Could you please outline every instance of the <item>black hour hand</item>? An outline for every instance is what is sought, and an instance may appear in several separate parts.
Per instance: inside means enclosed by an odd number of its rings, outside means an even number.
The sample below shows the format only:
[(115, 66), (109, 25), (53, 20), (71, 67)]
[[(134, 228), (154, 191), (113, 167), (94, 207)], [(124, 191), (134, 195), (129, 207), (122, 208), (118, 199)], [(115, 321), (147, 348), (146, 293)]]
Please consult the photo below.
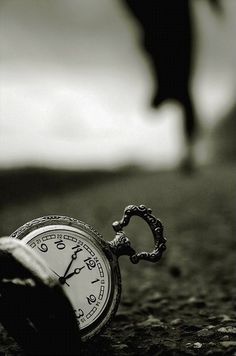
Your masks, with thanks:
[(86, 267), (84, 266), (80, 268), (77, 268), (72, 272), (65, 277), (60, 277), (60, 281), (62, 285), (63, 284), (67, 282), (65, 281), (70, 278), (76, 274), (79, 274), (82, 269)]

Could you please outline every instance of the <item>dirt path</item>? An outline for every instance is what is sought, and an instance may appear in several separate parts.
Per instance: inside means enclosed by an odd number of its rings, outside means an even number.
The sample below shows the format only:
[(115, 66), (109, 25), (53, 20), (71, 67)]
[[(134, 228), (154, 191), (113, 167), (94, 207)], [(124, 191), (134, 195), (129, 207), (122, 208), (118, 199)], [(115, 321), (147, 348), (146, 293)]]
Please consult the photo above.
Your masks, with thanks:
[[(189, 178), (175, 172), (138, 173), (125, 176), (118, 176), (115, 180), (96, 183), (71, 191), (49, 195), (43, 195), (34, 201), (30, 199), (4, 206), (0, 211), (1, 235), (8, 234), (27, 221), (35, 217), (50, 214), (60, 214), (76, 217), (91, 224), (109, 240), (113, 238), (111, 223), (120, 218), (124, 207), (131, 203), (143, 203), (151, 207), (153, 211), (162, 221), (165, 227), (165, 234), (168, 240), (168, 249), (159, 265), (151, 265), (145, 262), (133, 266), (123, 256), (120, 261), (123, 284), (121, 305), (114, 320), (105, 332), (88, 345), (84, 345), (84, 355), (100, 355), (213, 355), (217, 354), (232, 355), (236, 354), (236, 317), (234, 301), (235, 291), (235, 264), (236, 258), (235, 239), (235, 183), (236, 171), (232, 166), (208, 167)], [(138, 249), (153, 247), (149, 232), (143, 224), (134, 220), (128, 234)], [(0, 337), (0, 354), (21, 354), (18, 347), (1, 328)], [(147, 242), (142, 237), (147, 235)]]

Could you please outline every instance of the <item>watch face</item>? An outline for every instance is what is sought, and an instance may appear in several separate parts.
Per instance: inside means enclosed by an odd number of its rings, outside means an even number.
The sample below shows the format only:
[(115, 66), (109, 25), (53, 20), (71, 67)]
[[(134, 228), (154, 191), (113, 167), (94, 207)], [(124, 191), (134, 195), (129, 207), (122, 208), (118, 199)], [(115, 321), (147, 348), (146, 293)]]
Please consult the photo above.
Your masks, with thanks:
[[(82, 338), (94, 333), (94, 325), (99, 328), (98, 326), (107, 315), (112, 298), (114, 298), (114, 290), (112, 272), (111, 266), (98, 241), (91, 236), (88, 232), (78, 228), (61, 224), (59, 225), (48, 225), (36, 228), (23, 236), (23, 240), (38, 254), (46, 261), (54, 277), (56, 277), (71, 301), (82, 334)], [(17, 238), (22, 238), (22, 236), (17, 236)]]

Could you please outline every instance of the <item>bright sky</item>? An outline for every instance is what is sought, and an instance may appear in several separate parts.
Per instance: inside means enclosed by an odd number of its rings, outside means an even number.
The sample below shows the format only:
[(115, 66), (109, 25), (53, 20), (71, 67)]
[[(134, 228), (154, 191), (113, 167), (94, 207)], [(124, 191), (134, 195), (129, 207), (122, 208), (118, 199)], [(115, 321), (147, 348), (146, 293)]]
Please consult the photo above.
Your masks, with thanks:
[[(168, 104), (156, 111), (149, 108), (148, 104), (152, 91), (152, 83), (148, 63), (138, 46), (139, 31), (135, 22), (130, 19), (126, 11), (118, 0), (56, 0), (0, 0), (0, 35), (1, 51), (0, 76), (0, 167), (30, 164), (72, 168), (111, 167), (131, 162), (152, 167), (172, 166), (182, 157), (184, 148), (181, 125), (181, 111), (172, 104)], [(236, 51), (234, 35), (236, 31), (235, 15), (236, 11), (236, 1), (228, 0), (223, 14), (213, 13), (204, 0), (199, 0), (195, 5), (198, 40), (198, 51), (193, 89), (198, 112), (203, 126), (207, 128), (216, 123), (234, 100), (235, 96)]]

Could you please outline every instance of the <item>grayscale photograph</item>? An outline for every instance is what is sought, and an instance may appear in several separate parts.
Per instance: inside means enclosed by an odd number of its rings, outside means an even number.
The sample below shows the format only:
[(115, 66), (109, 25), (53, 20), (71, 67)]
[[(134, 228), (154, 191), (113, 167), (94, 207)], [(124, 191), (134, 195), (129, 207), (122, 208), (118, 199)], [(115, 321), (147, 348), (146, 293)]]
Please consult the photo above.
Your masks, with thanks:
[(54, 355), (103, 356), (131, 356), (236, 355), (236, 248), (235, 244), (236, 170), (236, 100), (236, 0), (0, 0), (0, 306), (0, 356)]

